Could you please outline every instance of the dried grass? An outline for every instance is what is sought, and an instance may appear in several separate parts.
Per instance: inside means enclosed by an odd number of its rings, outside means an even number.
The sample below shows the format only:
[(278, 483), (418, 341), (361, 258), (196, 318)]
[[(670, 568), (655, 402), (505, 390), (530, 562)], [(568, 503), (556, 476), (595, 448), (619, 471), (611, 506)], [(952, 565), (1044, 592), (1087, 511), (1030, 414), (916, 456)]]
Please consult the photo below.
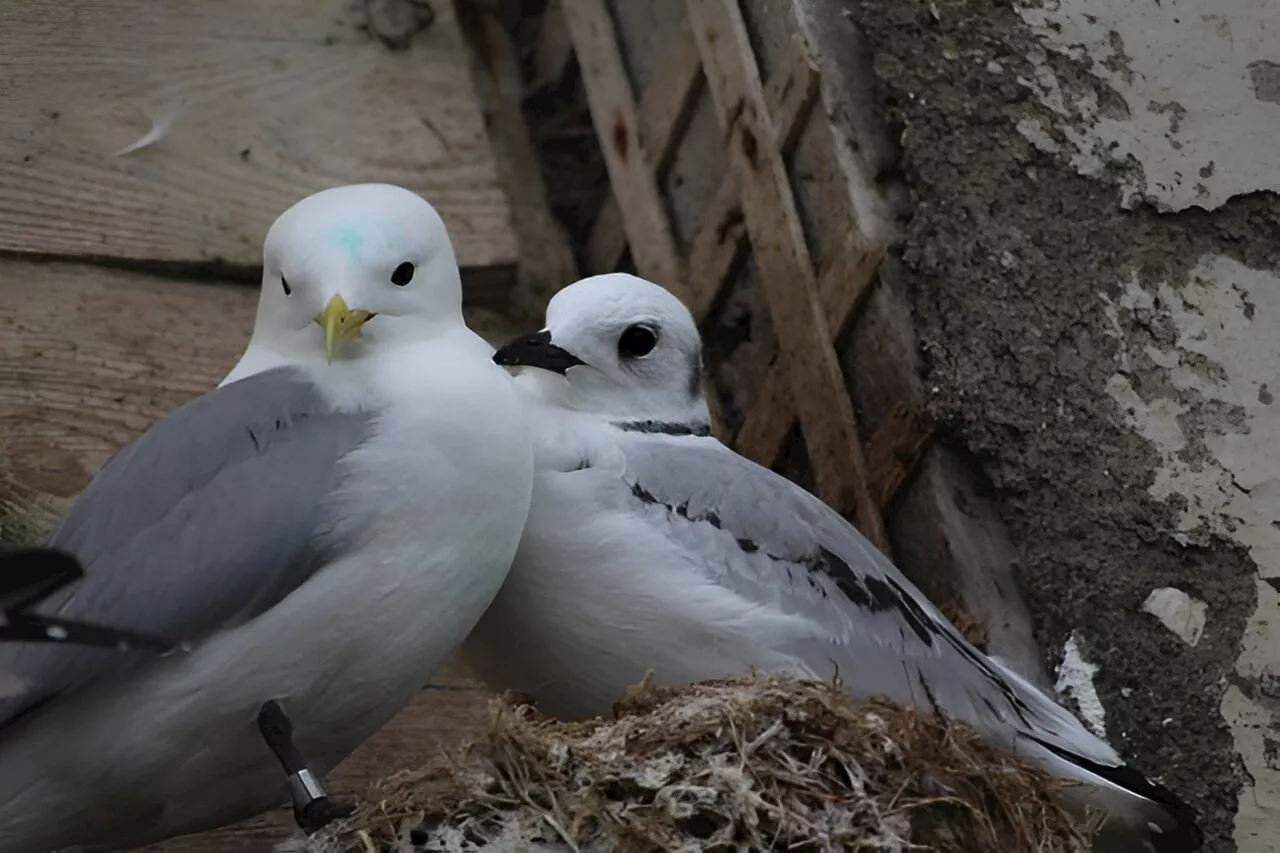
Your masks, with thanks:
[(1087, 833), (1055, 802), (1053, 782), (1036, 769), (980, 743), (970, 730), (882, 702), (856, 703), (830, 684), (755, 676), (673, 690), (640, 684), (615, 706), (615, 719), (571, 724), (544, 720), (531, 708), (495, 701), (487, 729), (461, 751), (421, 770), (396, 774), (378, 785), (353, 817), (316, 835), (281, 845), (281, 853), (405, 853), (412, 851), (569, 851), (623, 853), (726, 850), (861, 851), (868, 853), (933, 850), (955, 853), (1062, 853), (1087, 850)]

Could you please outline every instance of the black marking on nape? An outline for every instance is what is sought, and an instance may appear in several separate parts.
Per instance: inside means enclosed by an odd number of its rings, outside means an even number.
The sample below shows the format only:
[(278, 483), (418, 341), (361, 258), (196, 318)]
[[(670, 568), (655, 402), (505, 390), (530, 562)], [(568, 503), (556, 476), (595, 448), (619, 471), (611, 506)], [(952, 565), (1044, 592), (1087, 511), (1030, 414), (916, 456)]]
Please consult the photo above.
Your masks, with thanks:
[(692, 355), (689, 376), (689, 381), (687, 389), (689, 397), (693, 400), (699, 400), (703, 393), (703, 369), (701, 356), (700, 352), (696, 352)]
[(624, 431), (677, 436), (695, 436), (706, 437), (711, 435), (710, 425), (698, 422), (682, 423), (648, 420), (637, 420), (635, 421), (626, 421), (614, 422), (614, 426)]
[(1173, 821), (1174, 827), (1158, 832), (1151, 832), (1147, 839), (1155, 853), (1193, 853), (1203, 846), (1203, 834), (1198, 825), (1199, 813), (1169, 789), (1150, 780), (1137, 770), (1127, 765), (1115, 767), (1100, 764), (1031, 735), (1024, 736), (1061, 758), (1158, 805)]

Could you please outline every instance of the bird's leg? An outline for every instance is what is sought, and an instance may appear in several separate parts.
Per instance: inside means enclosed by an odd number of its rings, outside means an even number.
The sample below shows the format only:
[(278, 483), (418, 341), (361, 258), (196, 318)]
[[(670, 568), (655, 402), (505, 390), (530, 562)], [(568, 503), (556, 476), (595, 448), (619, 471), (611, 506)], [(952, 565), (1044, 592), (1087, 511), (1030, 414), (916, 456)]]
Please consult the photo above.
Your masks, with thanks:
[(349, 816), (354, 810), (354, 805), (331, 799), (322, 782), (308, 767), (292, 738), (292, 725), (278, 703), (273, 700), (265, 703), (258, 714), (258, 727), (267, 745), (280, 763), (286, 773), (297, 826), (310, 835), (335, 820)]

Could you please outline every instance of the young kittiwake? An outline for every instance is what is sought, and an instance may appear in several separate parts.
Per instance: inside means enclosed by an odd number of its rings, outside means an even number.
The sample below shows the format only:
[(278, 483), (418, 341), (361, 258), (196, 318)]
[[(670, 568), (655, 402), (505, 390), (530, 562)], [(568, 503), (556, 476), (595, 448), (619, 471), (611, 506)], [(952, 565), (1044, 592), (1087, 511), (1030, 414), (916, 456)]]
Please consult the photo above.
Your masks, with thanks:
[(493, 359), (499, 364), (541, 369), (520, 371), (518, 380), (535, 398), (535, 494), (523, 539), (506, 584), (463, 647), (464, 658), (492, 688), (527, 694), (549, 715), (578, 718), (606, 713), (625, 687), (652, 670), (658, 684), (682, 684), (758, 670), (828, 679), (837, 675), (856, 697), (879, 696), (969, 723), (985, 738), (1043, 765), (1055, 775), (1082, 782), (1075, 805), (1097, 804), (1118, 818), (1121, 836), (1150, 835), (1157, 851), (1189, 851), (1201, 843), (1193, 812), (1168, 791), (1144, 778), (1062, 707), (1015, 673), (975, 649), (885, 557), (836, 512), (794, 483), (740, 456), (712, 437), (702, 383), (700, 338), (693, 317), (670, 292), (634, 276), (615, 274), (585, 279), (559, 292), (548, 305), (546, 329), (498, 348)]
[(510, 377), (490, 360), (492, 348), (463, 324), (460, 273), (443, 223), (431, 205), (401, 187), (362, 185), (328, 190), (303, 199), (279, 218), (267, 234), (255, 341), (257, 369), (177, 409), (111, 458), (60, 522), (46, 545), (77, 555), (86, 568), (84, 580), (35, 608), (42, 613), (187, 640), (191, 650), (159, 658), (45, 644), (0, 645), (0, 670), (31, 686), (16, 696), (0, 697), (0, 853), (42, 853), (76, 845), (85, 851), (126, 849), (239, 821), (294, 797), (300, 824), (309, 829), (342, 812), (324, 794), (318, 779), (404, 707), (470, 630), (501, 585), (518, 544), (532, 491), (533, 455), (521, 397)]

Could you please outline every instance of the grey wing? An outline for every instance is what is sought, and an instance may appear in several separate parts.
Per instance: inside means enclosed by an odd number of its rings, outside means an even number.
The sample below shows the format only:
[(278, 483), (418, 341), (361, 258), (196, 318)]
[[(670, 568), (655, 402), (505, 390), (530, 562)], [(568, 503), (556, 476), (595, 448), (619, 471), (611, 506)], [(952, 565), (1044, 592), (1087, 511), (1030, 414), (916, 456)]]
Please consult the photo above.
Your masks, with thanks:
[[(368, 435), (368, 414), (333, 411), (308, 379), (286, 367), (254, 375), (211, 392), (174, 411), (109, 460), (52, 532), (46, 544), (75, 554), (85, 567), (85, 579), (33, 609), (37, 612), (175, 639), (193, 640), (261, 614), (300, 585), (330, 558), (323, 531), (326, 497), (339, 485), (341, 459)], [(19, 680), (22, 690), (0, 698), (0, 727), (39, 703), (100, 678), (116, 677), (146, 661), (145, 657), (89, 648), (22, 644), (0, 649), (0, 671)]]
[(742, 598), (809, 621), (813, 635), (789, 641), (786, 649), (815, 673), (831, 673), (834, 664), (845, 684), (857, 695), (874, 695), (924, 708), (933, 707), (1009, 744), (1021, 733), (1093, 761), (1110, 764), (1120, 762), (1113, 750), (1042, 692), (972, 646), (906, 577), (846, 520), (801, 487), (729, 450), (713, 438), (676, 438), (627, 433), (619, 440), (625, 460), (624, 479), (635, 511), (666, 516), (668, 534), (703, 553), (699, 562), (716, 581)]

